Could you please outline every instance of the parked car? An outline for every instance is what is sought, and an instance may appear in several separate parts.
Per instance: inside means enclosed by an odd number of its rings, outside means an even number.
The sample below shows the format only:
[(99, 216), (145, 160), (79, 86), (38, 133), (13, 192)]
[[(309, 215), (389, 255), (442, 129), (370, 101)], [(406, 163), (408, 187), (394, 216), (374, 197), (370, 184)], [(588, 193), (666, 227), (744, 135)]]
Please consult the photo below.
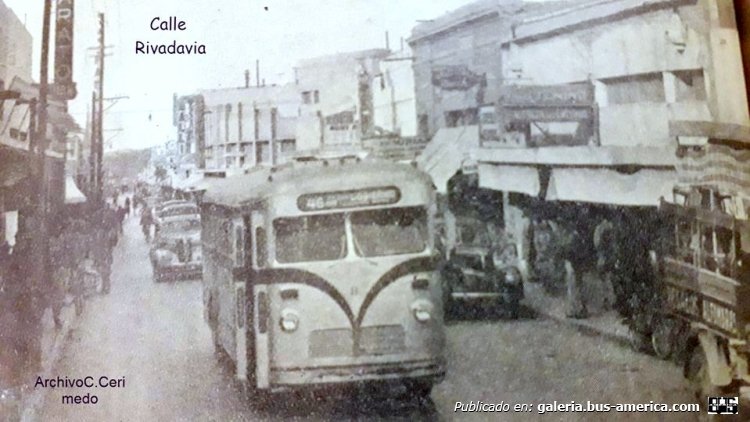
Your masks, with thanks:
[(453, 315), (478, 308), (496, 315), (500, 315), (514, 319), (518, 317), (520, 301), (523, 297), (523, 287), (521, 274), (516, 265), (515, 245), (510, 244), (494, 248), (476, 245), (458, 245), (451, 250), (441, 272), (443, 282), (445, 315)]
[(202, 270), (201, 227), (200, 218), (193, 215), (180, 215), (163, 218), (156, 230), (149, 255), (152, 265), (154, 278), (156, 282), (174, 278), (195, 278), (200, 277)]

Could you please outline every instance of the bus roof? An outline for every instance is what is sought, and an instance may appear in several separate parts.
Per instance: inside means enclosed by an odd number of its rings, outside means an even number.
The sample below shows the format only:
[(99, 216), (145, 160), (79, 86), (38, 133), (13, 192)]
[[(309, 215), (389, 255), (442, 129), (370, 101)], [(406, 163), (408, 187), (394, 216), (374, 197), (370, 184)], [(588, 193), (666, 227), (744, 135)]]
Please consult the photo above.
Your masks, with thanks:
[(395, 185), (416, 184), (431, 186), (432, 182), (427, 174), (409, 165), (386, 161), (374, 160), (334, 159), (290, 163), (272, 168), (263, 167), (254, 169), (245, 174), (216, 180), (211, 182), (204, 197), (204, 202), (233, 207), (237, 207), (278, 194), (296, 191), (300, 193), (335, 191)]

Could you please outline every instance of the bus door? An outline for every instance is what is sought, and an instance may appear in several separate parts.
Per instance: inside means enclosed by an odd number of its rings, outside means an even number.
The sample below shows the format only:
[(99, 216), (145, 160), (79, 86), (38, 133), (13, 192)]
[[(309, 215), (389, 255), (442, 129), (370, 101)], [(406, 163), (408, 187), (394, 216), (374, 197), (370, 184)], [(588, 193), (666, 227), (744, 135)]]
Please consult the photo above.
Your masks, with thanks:
[[(269, 349), (269, 328), (270, 306), (267, 285), (259, 283), (250, 276), (248, 287), (249, 319), (248, 342), (255, 347), (250, 347), (253, 359), (249, 359), (249, 370), (253, 371), (253, 380), (257, 388), (264, 389), (269, 387), (270, 362)], [(264, 219), (262, 214), (258, 212), (253, 212), (247, 226), (252, 234), (248, 243), (252, 248), (252, 268), (259, 269), (267, 267), (268, 248), (266, 228), (263, 223)], [(249, 271), (253, 275), (256, 271)]]

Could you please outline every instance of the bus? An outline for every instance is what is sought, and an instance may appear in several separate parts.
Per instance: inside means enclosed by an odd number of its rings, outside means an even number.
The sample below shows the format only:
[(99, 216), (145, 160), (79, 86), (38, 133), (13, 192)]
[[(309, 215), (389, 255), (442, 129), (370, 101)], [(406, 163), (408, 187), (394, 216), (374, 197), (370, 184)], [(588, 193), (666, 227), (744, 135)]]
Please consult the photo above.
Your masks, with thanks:
[(437, 271), (439, 255), (435, 247), (435, 216), (437, 212), (434, 189), (430, 177), (410, 165), (345, 157), (333, 159), (306, 159), (271, 168), (259, 168), (212, 183), (201, 202), (203, 256), (204, 317), (210, 327), (216, 351), (231, 358), (236, 378), (247, 392), (262, 394), (330, 386), (361, 385), (388, 387), (399, 384), (399, 390), (426, 397), (434, 384), (442, 381), (445, 371), (444, 346), (445, 340), (441, 286)]
[(750, 189), (750, 128), (733, 127), (722, 130), (720, 125), (704, 137), (702, 144), (695, 144), (695, 136), (686, 138), (686, 146), (679, 137), (678, 171), (681, 184), (675, 186), (672, 201), (661, 200), (660, 210), (670, 220), (673, 233), (668, 251), (659, 260), (659, 270), (665, 314), (657, 321), (653, 336), (654, 349), (658, 355), (675, 355), (684, 365), (685, 373), (694, 383), (697, 395), (705, 402), (706, 397), (720, 395), (741, 396), (744, 401), (750, 399), (750, 350), (747, 343), (750, 338)]

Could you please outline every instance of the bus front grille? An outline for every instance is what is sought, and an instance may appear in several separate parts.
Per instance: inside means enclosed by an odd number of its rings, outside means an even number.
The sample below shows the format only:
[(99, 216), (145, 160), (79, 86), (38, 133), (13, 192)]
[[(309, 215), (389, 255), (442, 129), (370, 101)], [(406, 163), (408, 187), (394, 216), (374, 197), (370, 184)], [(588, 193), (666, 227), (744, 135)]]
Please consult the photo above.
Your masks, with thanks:
[(405, 350), (405, 333), (402, 325), (385, 325), (381, 326), (362, 327), (361, 334), (359, 341), (360, 354), (379, 355), (400, 353)]
[[(358, 355), (381, 355), (401, 353), (405, 350), (405, 331), (401, 325), (383, 325), (379, 326), (362, 327), (358, 341)], [(329, 329), (312, 331), (309, 338), (309, 356), (316, 358), (331, 357), (352, 356), (354, 341), (351, 329), (340, 328), (342, 329)]]
[(348, 356), (352, 355), (353, 345), (352, 330), (343, 328), (341, 329), (335, 329), (315, 330), (311, 332), (309, 343), (309, 353), (311, 357), (329, 357)]

